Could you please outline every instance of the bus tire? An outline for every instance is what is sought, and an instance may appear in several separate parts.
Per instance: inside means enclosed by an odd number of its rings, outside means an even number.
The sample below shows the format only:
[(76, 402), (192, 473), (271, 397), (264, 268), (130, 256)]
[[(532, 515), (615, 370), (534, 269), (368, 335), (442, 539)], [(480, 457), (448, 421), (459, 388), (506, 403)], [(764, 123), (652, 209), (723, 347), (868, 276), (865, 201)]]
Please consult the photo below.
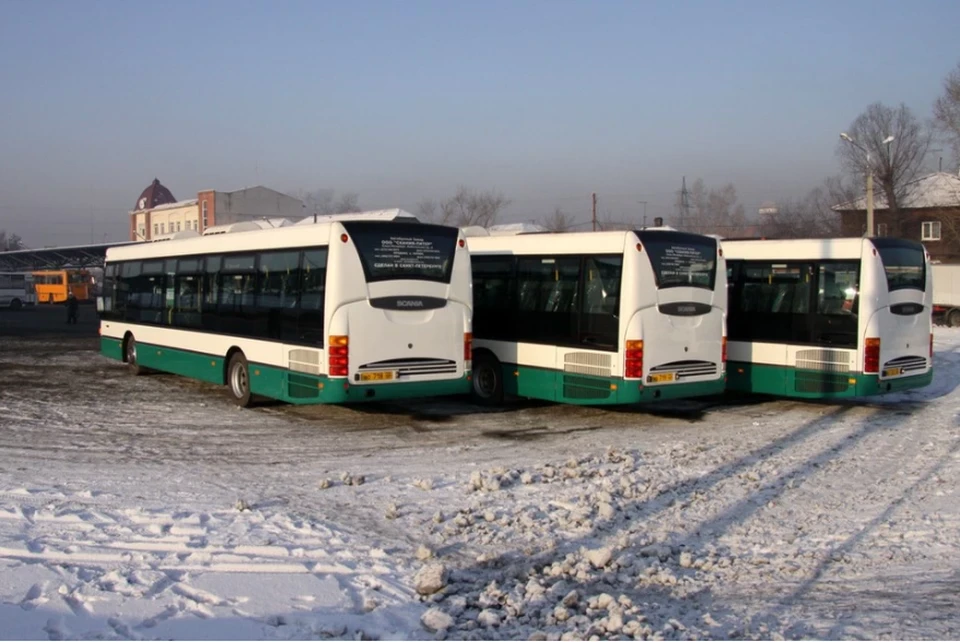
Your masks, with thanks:
[(21, 309), (22, 305), (21, 299), (15, 298), (11, 301), (10, 306), (9, 306), (11, 310), (16, 311)]
[(137, 360), (138, 350), (136, 342), (133, 336), (129, 334), (124, 345), (124, 355), (129, 371), (135, 376), (140, 376), (146, 373), (146, 369), (139, 365)]
[(228, 363), (226, 381), (228, 392), (232, 400), (241, 408), (245, 408), (250, 406), (252, 399), (252, 395), (250, 389), (250, 382), (248, 362), (242, 352), (237, 352), (230, 359)]
[(475, 354), (473, 358), (472, 387), (472, 396), (474, 400), (483, 405), (490, 406), (500, 405), (503, 401), (504, 394), (503, 387), (503, 368), (498, 359), (491, 353), (484, 351)]
[(960, 327), (960, 309), (952, 309), (947, 313), (946, 320), (946, 325), (949, 327)]

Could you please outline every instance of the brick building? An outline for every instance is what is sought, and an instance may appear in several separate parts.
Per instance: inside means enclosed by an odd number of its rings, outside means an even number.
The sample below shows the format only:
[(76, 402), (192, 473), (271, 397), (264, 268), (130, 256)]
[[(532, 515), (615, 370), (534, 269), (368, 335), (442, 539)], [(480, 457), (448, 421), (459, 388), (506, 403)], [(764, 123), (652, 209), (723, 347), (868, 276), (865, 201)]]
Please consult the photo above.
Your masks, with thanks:
[[(874, 195), (874, 222), (876, 226), (875, 235), (896, 237), (922, 241), (934, 262), (951, 263), (960, 263), (960, 176), (942, 172), (937, 172), (914, 180), (906, 185), (900, 204), (899, 216), (895, 217), (888, 210), (885, 195), (878, 191)], [(866, 231), (866, 198), (862, 197), (854, 201), (832, 207), (841, 216), (841, 236), (862, 236)]]
[(300, 219), (304, 216), (304, 205), (301, 200), (262, 186), (257, 186), (229, 192), (206, 190), (199, 192), (195, 198), (178, 202), (168, 189), (154, 179), (137, 200), (135, 208), (130, 214), (130, 240), (154, 240), (167, 237), (180, 231), (193, 231), (200, 233), (213, 226), (261, 219), (284, 218)]

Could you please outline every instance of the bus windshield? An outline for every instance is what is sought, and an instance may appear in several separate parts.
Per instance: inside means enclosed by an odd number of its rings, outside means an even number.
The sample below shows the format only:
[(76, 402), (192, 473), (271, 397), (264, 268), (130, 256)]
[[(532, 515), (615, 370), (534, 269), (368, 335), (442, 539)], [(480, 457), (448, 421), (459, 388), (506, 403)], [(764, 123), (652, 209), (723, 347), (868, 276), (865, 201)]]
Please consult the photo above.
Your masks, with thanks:
[(904, 289), (913, 289), (924, 291), (925, 287), (925, 257), (923, 247), (919, 244), (898, 239), (876, 238), (871, 240), (877, 249), (884, 267), (889, 291)]
[(680, 232), (658, 231), (638, 231), (637, 233), (649, 258), (654, 271), (657, 287), (661, 289), (676, 287), (695, 287), (713, 290), (715, 282), (717, 258), (717, 242), (712, 238)]
[(353, 221), (343, 223), (354, 243), (359, 254), (367, 282), (407, 279), (433, 281), (444, 283), (450, 282), (458, 235), (457, 228), (419, 223), (387, 223), (367, 221)]

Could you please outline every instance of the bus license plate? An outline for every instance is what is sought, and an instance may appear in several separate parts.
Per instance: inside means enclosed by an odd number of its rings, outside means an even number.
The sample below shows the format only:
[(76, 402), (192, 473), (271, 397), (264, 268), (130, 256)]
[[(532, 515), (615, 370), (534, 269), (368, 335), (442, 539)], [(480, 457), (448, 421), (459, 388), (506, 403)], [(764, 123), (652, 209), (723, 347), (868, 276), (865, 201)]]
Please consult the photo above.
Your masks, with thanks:
[(884, 370), (884, 377), (896, 376), (900, 375), (902, 372), (902, 368), (891, 368)]
[(659, 383), (670, 382), (674, 380), (674, 373), (660, 373), (658, 374), (653, 374), (649, 375), (649, 381), (652, 383)]
[(379, 371), (377, 372), (368, 372), (360, 374), (360, 381), (385, 381), (394, 379), (394, 371)]

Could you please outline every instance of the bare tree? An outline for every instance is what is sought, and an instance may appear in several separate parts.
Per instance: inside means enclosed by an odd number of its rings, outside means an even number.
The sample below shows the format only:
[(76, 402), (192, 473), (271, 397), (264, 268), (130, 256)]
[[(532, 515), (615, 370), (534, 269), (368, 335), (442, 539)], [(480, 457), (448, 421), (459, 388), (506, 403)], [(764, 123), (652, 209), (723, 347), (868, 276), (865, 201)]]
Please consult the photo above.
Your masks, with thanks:
[(324, 215), (356, 212), (360, 210), (359, 195), (352, 192), (344, 193), (337, 199), (335, 190), (323, 188), (308, 192), (304, 198), (305, 209), (310, 214), (317, 214)]
[[(907, 184), (916, 178), (921, 170), (931, 141), (931, 134), (914, 116), (909, 108), (902, 103), (897, 109), (876, 102), (867, 108), (851, 125), (847, 133), (860, 147), (843, 140), (838, 141), (837, 153), (847, 173), (862, 183), (871, 168), (877, 185), (885, 197), (891, 220), (898, 222), (898, 215)], [(892, 143), (885, 143), (889, 136), (894, 136)], [(897, 236), (901, 231), (895, 230)]]
[(552, 232), (566, 232), (571, 230), (574, 225), (574, 217), (566, 213), (558, 206), (554, 209), (553, 213), (543, 219), (540, 224), (548, 230)]
[(418, 214), (427, 220), (443, 224), (461, 227), (470, 226), (475, 226), (489, 227), (495, 224), (499, 215), (509, 204), (510, 200), (493, 190), (478, 193), (461, 185), (452, 197), (437, 204), (430, 199), (423, 200), (418, 206)]
[(775, 210), (761, 214), (760, 225), (764, 236), (775, 238), (827, 238), (837, 236), (840, 232), (840, 214), (832, 209), (834, 204), (846, 202), (856, 197), (856, 192), (842, 181), (841, 177), (832, 177), (825, 180), (823, 184), (813, 189), (802, 198), (782, 201)]
[(724, 236), (735, 236), (742, 233), (746, 225), (746, 219), (743, 205), (738, 203), (736, 189), (733, 184), (728, 184), (720, 188), (708, 189), (703, 180), (698, 178), (693, 183), (689, 191), (689, 202), (692, 210), (691, 219), (686, 222), (687, 231), (703, 234), (716, 234)]
[(960, 166), (960, 62), (944, 81), (944, 94), (936, 99), (934, 106), (934, 121), (937, 129), (944, 137), (952, 149), (954, 159), (956, 166)]
[(24, 249), (24, 246), (20, 237), (15, 234), (8, 235), (5, 230), (0, 229), (0, 251), (12, 251)]
[(360, 211), (359, 196), (356, 192), (343, 193), (334, 204), (332, 214), (345, 213), (354, 213)]
[(437, 204), (433, 199), (425, 198), (417, 205), (417, 216), (426, 221), (435, 221), (437, 214)]
[(598, 217), (597, 224), (598, 231), (628, 231), (637, 228), (638, 226), (628, 221), (618, 219), (612, 210), (607, 209)]

